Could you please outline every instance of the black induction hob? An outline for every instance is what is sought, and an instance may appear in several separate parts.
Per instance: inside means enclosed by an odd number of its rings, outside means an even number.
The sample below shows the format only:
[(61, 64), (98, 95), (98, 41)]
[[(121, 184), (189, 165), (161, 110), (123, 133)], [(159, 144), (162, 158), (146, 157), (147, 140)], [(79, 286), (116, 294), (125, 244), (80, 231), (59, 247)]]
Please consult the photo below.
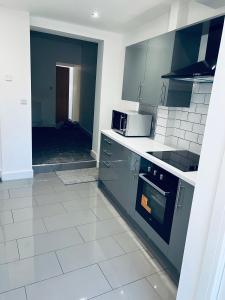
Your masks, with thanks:
[(180, 150), (176, 151), (162, 151), (152, 152), (148, 152), (146, 153), (150, 154), (155, 157), (179, 169), (184, 172), (195, 171), (199, 170), (198, 169), (199, 160), (200, 156), (191, 152), (184, 150)]

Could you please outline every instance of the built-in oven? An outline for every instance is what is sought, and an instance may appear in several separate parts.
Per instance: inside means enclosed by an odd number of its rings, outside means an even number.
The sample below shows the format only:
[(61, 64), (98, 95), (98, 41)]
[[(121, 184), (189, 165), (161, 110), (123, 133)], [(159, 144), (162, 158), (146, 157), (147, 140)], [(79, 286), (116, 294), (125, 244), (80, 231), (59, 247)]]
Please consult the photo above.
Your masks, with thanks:
[(141, 172), (139, 175), (138, 190), (136, 202), (136, 210), (139, 214), (161, 237), (165, 242), (169, 244), (172, 225), (177, 192), (178, 184), (178, 178), (172, 174), (146, 160), (142, 159), (141, 168)]

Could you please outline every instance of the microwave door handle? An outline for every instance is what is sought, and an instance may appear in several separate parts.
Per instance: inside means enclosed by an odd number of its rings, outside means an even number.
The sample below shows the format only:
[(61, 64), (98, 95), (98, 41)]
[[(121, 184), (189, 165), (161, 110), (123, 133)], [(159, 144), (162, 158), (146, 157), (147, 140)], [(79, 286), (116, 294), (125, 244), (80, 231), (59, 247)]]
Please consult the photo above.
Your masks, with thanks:
[(124, 127), (122, 127), (122, 122), (124, 118), (125, 120), (125, 117), (121, 115), (120, 118), (120, 126), (119, 130), (124, 132)]
[(168, 196), (170, 193), (171, 192), (167, 192), (163, 190), (156, 185), (145, 177), (146, 174), (139, 174), (139, 177), (144, 181), (150, 185), (161, 194), (164, 196)]

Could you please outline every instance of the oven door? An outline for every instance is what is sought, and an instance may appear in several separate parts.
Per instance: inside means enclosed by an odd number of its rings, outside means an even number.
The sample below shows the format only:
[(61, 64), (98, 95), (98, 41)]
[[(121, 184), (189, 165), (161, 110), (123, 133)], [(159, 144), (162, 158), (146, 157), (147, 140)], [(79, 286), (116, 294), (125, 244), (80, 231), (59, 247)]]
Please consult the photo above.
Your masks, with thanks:
[(127, 118), (127, 114), (117, 111), (113, 110), (112, 117), (112, 129), (117, 132), (123, 135), (126, 135), (126, 130)]
[(176, 198), (173, 191), (165, 190), (161, 188), (155, 183), (150, 180), (148, 174), (140, 174), (139, 179), (138, 190), (136, 204), (136, 210), (144, 219), (161, 237), (165, 242), (169, 244), (171, 230), (174, 211), (175, 202)]

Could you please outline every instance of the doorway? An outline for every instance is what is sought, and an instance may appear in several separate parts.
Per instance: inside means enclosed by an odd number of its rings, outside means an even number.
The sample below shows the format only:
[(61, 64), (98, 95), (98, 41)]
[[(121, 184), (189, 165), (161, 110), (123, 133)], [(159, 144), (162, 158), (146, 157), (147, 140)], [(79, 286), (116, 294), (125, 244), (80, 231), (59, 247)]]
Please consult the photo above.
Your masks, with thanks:
[(94, 112), (95, 87), (97, 60), (97, 44), (38, 32), (31, 32), (31, 49), (32, 71), (32, 100), (33, 148), (33, 166), (34, 170), (39, 170), (41, 166), (59, 166), (59, 169), (76, 168), (76, 164), (84, 167), (95, 166), (96, 162), (91, 155)]

